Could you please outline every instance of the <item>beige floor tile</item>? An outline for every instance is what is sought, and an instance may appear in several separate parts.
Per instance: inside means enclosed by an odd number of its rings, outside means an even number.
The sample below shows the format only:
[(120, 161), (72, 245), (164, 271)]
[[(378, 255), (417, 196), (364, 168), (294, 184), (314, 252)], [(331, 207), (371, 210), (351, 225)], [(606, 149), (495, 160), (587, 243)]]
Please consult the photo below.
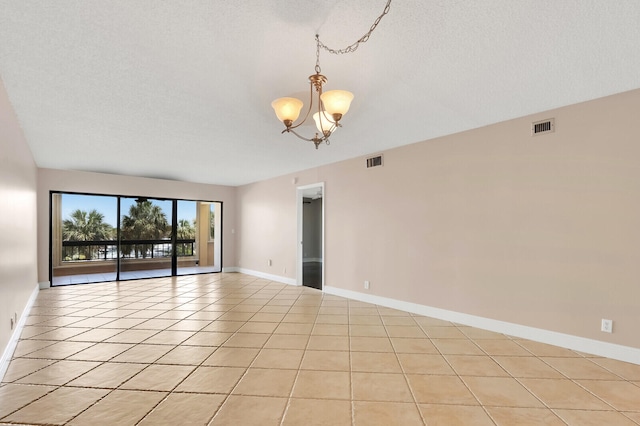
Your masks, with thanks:
[(73, 360), (102, 361), (107, 361), (127, 350), (132, 348), (133, 344), (105, 343), (98, 343), (70, 356), (66, 359)]
[(386, 326), (418, 326), (413, 316), (388, 316), (384, 315), (380, 317), (382, 321)]
[(55, 390), (7, 417), (3, 421), (21, 423), (40, 423), (43, 419), (43, 413), (46, 413), (46, 422), (49, 424), (64, 424), (107, 394), (109, 390), (96, 389), (66, 388), (62, 387)]
[(228, 348), (220, 347), (209, 357), (203, 362), (203, 365), (210, 366), (244, 367), (248, 367), (254, 361), (260, 350), (253, 348)]
[(476, 345), (471, 340), (461, 339), (431, 339), (432, 342), (442, 354), (475, 355), (484, 355), (484, 352)]
[(439, 354), (437, 349), (429, 339), (425, 338), (391, 338), (391, 342), (396, 353), (414, 353), (435, 354)]
[[(423, 330), (419, 326), (387, 325), (386, 328), (388, 335), (393, 338), (423, 338), (427, 337)], [(395, 317), (398, 318), (412, 318), (410, 317)]]
[(638, 424), (640, 424), (640, 412), (624, 412), (623, 414), (627, 417), (634, 421)]
[(312, 335), (309, 339), (307, 348), (311, 350), (337, 350), (335, 351), (349, 350), (349, 336), (326, 336)]
[(394, 350), (392, 346), (389, 338), (381, 337), (350, 337), (350, 343), (351, 351), (359, 351), (382, 352), (393, 352)]
[(215, 347), (201, 346), (177, 346), (156, 361), (155, 362), (159, 364), (193, 365), (199, 365), (215, 351)]
[(250, 426), (254, 425), (259, 426), (280, 425), (287, 403), (287, 398), (262, 397), (233, 395), (227, 399), (213, 419), (210, 425), (237, 425)]
[(16, 383), (50, 385), (62, 385), (96, 367), (101, 364), (100, 362), (78, 361), (72, 361), (62, 360), (48, 366), (16, 381)]
[(343, 399), (350, 399), (351, 395), (350, 382), (350, 374), (347, 372), (325, 371), (301, 370), (295, 383), (292, 395), (295, 398)]
[(213, 322), (200, 331), (203, 332), (212, 332), (229, 333), (233, 333), (240, 329), (246, 322), (234, 321), (213, 321)]
[(283, 323), (311, 323), (311, 324), (315, 323), (316, 318), (316, 314), (307, 314), (288, 313), (282, 320)]
[(13, 357), (22, 357), (28, 355), (28, 354), (54, 344), (58, 342), (54, 341), (34, 340), (19, 340), (13, 355)]
[(134, 318), (116, 318), (118, 319), (110, 318), (104, 318), (109, 320), (110, 322), (106, 323), (98, 328), (113, 329), (128, 329), (137, 325), (145, 321), (144, 319)]
[(1, 382), (12, 382), (54, 363), (54, 360), (42, 359), (14, 358), (10, 363), (8, 368)]
[(276, 323), (276, 325), (281, 322), (285, 315), (284, 313), (257, 312), (250, 320), (250, 322), (259, 322)]
[(348, 325), (344, 324), (320, 324), (316, 323), (312, 331), (312, 335), (337, 336), (349, 336), (349, 329)]
[(483, 351), (492, 356), (531, 356), (531, 353), (513, 341), (506, 339), (476, 339), (475, 342)]
[(532, 353), (537, 356), (556, 357), (564, 357), (581, 358), (581, 356), (575, 352), (571, 350), (555, 346), (533, 341), (521, 339), (515, 339), (514, 341)]
[(111, 361), (116, 362), (152, 363), (159, 359), (174, 348), (176, 346), (170, 345), (162, 345), (138, 344), (111, 359)]
[(146, 344), (177, 345), (185, 341), (197, 333), (189, 331), (179, 331), (163, 330), (147, 339), (143, 342)]
[(189, 338), (181, 343), (182, 345), (203, 346), (211, 346), (209, 347), (219, 346), (225, 343), (234, 334), (231, 332), (219, 332), (201, 331), (194, 334)]
[(216, 393), (229, 393), (244, 374), (246, 370), (245, 368), (231, 367), (212, 367), (200, 366), (176, 388), (176, 392)]
[(295, 380), (297, 375), (297, 370), (271, 369), (255, 368), (251, 367), (246, 373), (231, 393), (241, 395), (265, 396), (284, 397), (289, 397)]
[(399, 353), (397, 356), (405, 373), (412, 374), (424, 374), (447, 375), (455, 375), (455, 373), (446, 360), (442, 355), (409, 353)]
[(620, 377), (614, 374), (590, 360), (586, 358), (563, 358), (543, 357), (541, 360), (550, 365), (557, 370), (571, 379), (587, 379), (610, 380), (620, 380)]
[(75, 321), (78, 318), (66, 318), (73, 321), (74, 321), (73, 326), (76, 327), (85, 327), (94, 328), (103, 326), (112, 322), (113, 320), (112, 318), (100, 317), (92, 317), (90, 318), (83, 319), (79, 321)]
[(489, 356), (475, 355), (446, 355), (445, 357), (457, 374), (461, 376), (508, 376), (509, 374)]
[(352, 325), (382, 325), (383, 323), (381, 317), (376, 315), (350, 315), (348, 319), (348, 323)]
[(430, 338), (435, 339), (467, 339), (469, 338), (456, 327), (436, 326), (430, 326), (428, 327), (423, 327), (424, 330)]
[(237, 331), (240, 333), (264, 333), (269, 334), (274, 332), (278, 325), (278, 323), (274, 322), (248, 322)]
[(262, 348), (272, 335), (270, 334), (239, 333), (237, 333), (224, 342), (223, 347), (233, 347), (256, 348)]
[(145, 368), (148, 364), (121, 363), (109, 362), (99, 366), (68, 383), (67, 386), (103, 388), (108, 388), (115, 389), (123, 383)]
[(450, 404), (473, 405), (480, 405), (474, 397), (469, 391), (463, 382), (456, 376), (434, 375), (420, 375), (408, 374), (407, 376), (409, 383), (417, 402), (424, 404)]
[(63, 327), (47, 332), (43, 333), (33, 337), (33, 339), (42, 340), (56, 340), (61, 341), (66, 340), (74, 336), (78, 335), (87, 331), (87, 328), (73, 327)]
[(630, 381), (640, 381), (640, 365), (625, 362), (606, 358), (599, 358), (601, 357), (592, 359), (592, 361), (601, 366), (623, 378)]
[(568, 424), (570, 425), (591, 426), (613, 425), (620, 426), (633, 426), (637, 424), (618, 412), (610, 411), (577, 410), (555, 410), (556, 414)]
[(495, 424), (481, 406), (455, 405), (425, 404), (420, 404), (419, 408), (427, 424), (437, 426), (490, 426)]
[(262, 349), (254, 361), (251, 367), (262, 368), (285, 369), (293, 369), (297, 370), (300, 366), (304, 352), (303, 350), (289, 349)]
[(282, 425), (287, 426), (297, 426), (301, 425), (310, 426), (341, 425), (347, 425), (351, 424), (351, 405), (350, 401), (336, 400), (302, 399), (295, 398), (290, 401), (285, 414)]
[(320, 351), (308, 350), (304, 352), (304, 357), (300, 369), (307, 370), (341, 371), (350, 371), (350, 353), (347, 351)]
[(225, 399), (225, 396), (212, 394), (186, 394), (172, 393), (164, 400), (150, 413), (139, 423), (139, 425), (160, 426), (188, 425), (207, 424), (211, 419)]
[(543, 406), (538, 399), (534, 396), (515, 379), (507, 377), (472, 377), (466, 376), (461, 378), (467, 385), (481, 403), (485, 406), (497, 406), (518, 407), (537, 408)]
[(140, 420), (158, 404), (168, 394), (163, 392), (148, 392), (121, 390), (115, 390), (84, 412), (74, 419), (68, 424), (75, 425), (109, 426), (118, 425), (130, 425), (135, 424)]
[[(45, 326), (38, 324), (39, 325), (25, 326), (22, 331), (21, 336), (22, 339), (32, 339), (44, 333), (57, 330), (58, 327), (49, 326)], [(56, 338), (51, 340), (57, 340)], [(37, 340), (42, 340), (41, 338)]]
[(86, 332), (78, 334), (67, 339), (67, 341), (86, 342), (101, 342), (118, 334), (122, 331), (121, 330), (115, 329), (99, 328), (88, 330)]
[(351, 369), (355, 372), (372, 372), (395, 373), (403, 373), (395, 353), (364, 352), (351, 352)]
[(158, 330), (163, 330), (167, 329), (179, 321), (172, 319), (156, 318), (152, 318), (154, 319), (149, 319), (136, 325), (131, 328), (135, 329)]
[(314, 324), (281, 323), (280, 323), (274, 332), (274, 334), (304, 335), (308, 336), (311, 334)]
[(502, 407), (487, 407), (488, 412), (498, 426), (510, 426), (514, 425), (523, 426), (538, 426), (542, 425), (557, 426), (566, 426), (564, 422), (550, 410), (545, 408), (524, 408)]
[(106, 342), (119, 343), (129, 343), (133, 344), (140, 343), (158, 333), (158, 330), (135, 330), (131, 329), (125, 331), (110, 338), (105, 340)]
[(579, 380), (578, 383), (617, 409), (623, 411), (640, 411), (640, 387), (625, 381), (586, 380)]
[(380, 313), (379, 313), (377, 307), (367, 304), (360, 307), (352, 307), (350, 304), (349, 313), (350, 316), (375, 316), (379, 318)]
[(198, 320), (211, 321), (216, 320), (221, 316), (224, 314), (220, 312), (203, 311), (199, 311), (188, 316), (187, 318), (191, 320)]
[(50, 392), (56, 389), (54, 386), (32, 385), (8, 384), (0, 387), (0, 419), (13, 412), (40, 398)]
[(493, 359), (514, 377), (521, 378), (563, 378), (564, 376), (554, 369), (536, 357), (521, 357), (517, 356), (513, 357), (507, 356), (497, 356)]
[(413, 397), (403, 374), (371, 373), (352, 373), (353, 395), (353, 399), (357, 401), (377, 401), (400, 402), (413, 402)]
[(388, 337), (387, 332), (384, 326), (380, 325), (349, 325), (349, 332), (351, 336), (366, 337)]
[(569, 380), (563, 379), (545, 379), (525, 378), (519, 379), (521, 383), (546, 404), (550, 408), (582, 409), (593, 410), (609, 410), (612, 408), (576, 384)]
[(151, 365), (121, 385), (119, 389), (132, 390), (170, 391), (175, 387), (194, 370), (194, 366), (162, 365)]
[(310, 336), (307, 335), (299, 335), (273, 334), (269, 339), (264, 346), (265, 348), (276, 349), (305, 349)]
[(63, 359), (94, 345), (94, 343), (82, 342), (73, 342), (61, 341), (23, 356), (29, 358), (59, 359)]
[(353, 404), (354, 418), (354, 424), (358, 426), (361, 425), (369, 426), (406, 425), (422, 425), (422, 419), (415, 403), (381, 402), (374, 402), (356, 401)]

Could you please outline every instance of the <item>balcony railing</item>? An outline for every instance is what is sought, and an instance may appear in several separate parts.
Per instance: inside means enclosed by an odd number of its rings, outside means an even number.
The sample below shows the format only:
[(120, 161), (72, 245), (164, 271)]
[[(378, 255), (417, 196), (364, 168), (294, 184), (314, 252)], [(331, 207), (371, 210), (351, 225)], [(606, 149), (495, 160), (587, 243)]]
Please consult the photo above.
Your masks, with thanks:
[[(120, 253), (118, 256), (118, 242), (113, 240), (93, 241), (62, 241), (62, 262), (77, 261), (88, 261), (115, 260), (119, 257), (125, 259), (140, 259), (163, 258), (172, 257), (172, 244), (171, 240), (161, 239), (155, 240), (126, 240), (120, 242)], [(194, 256), (194, 251), (195, 239), (176, 239), (176, 255), (179, 257)]]

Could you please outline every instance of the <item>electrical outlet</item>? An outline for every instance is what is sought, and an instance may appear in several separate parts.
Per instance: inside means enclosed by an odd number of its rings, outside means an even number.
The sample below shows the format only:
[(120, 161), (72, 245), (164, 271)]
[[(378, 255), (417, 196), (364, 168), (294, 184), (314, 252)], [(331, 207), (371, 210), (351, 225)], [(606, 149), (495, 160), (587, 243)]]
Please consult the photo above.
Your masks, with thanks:
[(364, 281), (364, 289), (369, 290), (370, 286), (370, 282), (368, 281)]
[(12, 318), (10, 318), (10, 329), (13, 330), (15, 323), (14, 324), (14, 319)]
[(608, 333), (612, 333), (613, 329), (613, 321), (608, 319), (602, 319), (601, 324), (601, 331), (604, 332)]
[(268, 261), (268, 266), (272, 266), (272, 261), (270, 258)]
[(286, 274), (287, 272), (287, 270), (285, 266), (283, 269), (283, 273)]

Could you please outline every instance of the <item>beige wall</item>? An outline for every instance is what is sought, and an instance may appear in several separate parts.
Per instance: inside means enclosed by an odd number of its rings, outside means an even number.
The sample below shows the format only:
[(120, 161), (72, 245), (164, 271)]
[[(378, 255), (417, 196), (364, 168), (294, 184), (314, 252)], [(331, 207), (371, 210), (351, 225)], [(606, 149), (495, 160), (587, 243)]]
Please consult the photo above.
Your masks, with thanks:
[(236, 188), (225, 186), (202, 184), (156, 179), (86, 172), (45, 169), (38, 169), (38, 227), (44, 231), (38, 233), (38, 281), (44, 282), (49, 280), (49, 191), (56, 191), (83, 192), (87, 193), (176, 198), (194, 200), (219, 201), (223, 203), (223, 267), (235, 266), (235, 248), (234, 235), (232, 231), (235, 227), (235, 201)]
[[(238, 188), (238, 218), (240, 232), (236, 257), (243, 268), (295, 278), (296, 238), (296, 186), (325, 181), (326, 285), (364, 293), (363, 280), (371, 281), (370, 294), (533, 327), (640, 348), (640, 207), (640, 149), (638, 123), (640, 90), (634, 91), (386, 151), (382, 168), (366, 169), (363, 157)], [(553, 134), (531, 137), (530, 122), (555, 117), (557, 130)], [(601, 318), (614, 319), (614, 334), (606, 334), (599, 331)], [(336, 134), (334, 143), (349, 143)], [(267, 267), (267, 258), (272, 258), (274, 267)]]
[(7, 95), (2, 80), (0, 80), (0, 356), (6, 348), (11, 336), (10, 319), (15, 313), (20, 317), (32, 293), (37, 287), (36, 269), (37, 264), (36, 241), (37, 237), (36, 214), (36, 180), (37, 170), (34, 161)]

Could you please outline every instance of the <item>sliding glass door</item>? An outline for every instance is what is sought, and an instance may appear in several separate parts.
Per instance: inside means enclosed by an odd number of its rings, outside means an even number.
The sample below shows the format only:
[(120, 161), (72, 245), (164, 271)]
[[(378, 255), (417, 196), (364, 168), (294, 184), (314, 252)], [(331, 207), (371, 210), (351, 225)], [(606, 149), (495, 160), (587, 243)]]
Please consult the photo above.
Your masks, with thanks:
[(53, 193), (51, 201), (51, 212), (52, 218), (51, 231), (52, 247), (51, 272), (53, 285), (73, 284), (116, 280), (117, 271), (117, 212), (118, 198), (111, 196), (102, 196), (60, 193)]
[(222, 271), (221, 241), (220, 234), (222, 215), (222, 203), (218, 202), (84, 194), (52, 192), (51, 197), (50, 269), (52, 285), (61, 285), (216, 272)]
[(172, 275), (172, 264), (173, 246), (172, 241), (173, 201), (136, 197), (138, 198), (120, 197), (120, 279), (163, 277)]

